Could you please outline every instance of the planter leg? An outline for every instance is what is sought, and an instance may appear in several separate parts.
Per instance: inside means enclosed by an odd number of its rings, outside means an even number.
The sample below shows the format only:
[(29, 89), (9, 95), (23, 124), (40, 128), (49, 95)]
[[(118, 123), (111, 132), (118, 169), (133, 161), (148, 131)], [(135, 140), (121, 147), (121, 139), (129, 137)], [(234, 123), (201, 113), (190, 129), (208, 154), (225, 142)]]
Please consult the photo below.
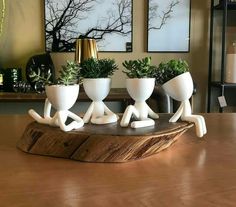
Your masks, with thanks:
[(151, 119), (147, 118), (147, 119), (139, 121), (134, 121), (131, 123), (131, 127), (134, 128), (140, 128), (144, 127), (153, 126), (155, 125), (155, 121)]
[(136, 118), (139, 118), (139, 113), (137, 109), (132, 105), (129, 105), (126, 109), (124, 113), (121, 121), (120, 124), (121, 127), (127, 127), (129, 124), (130, 120), (133, 114)]

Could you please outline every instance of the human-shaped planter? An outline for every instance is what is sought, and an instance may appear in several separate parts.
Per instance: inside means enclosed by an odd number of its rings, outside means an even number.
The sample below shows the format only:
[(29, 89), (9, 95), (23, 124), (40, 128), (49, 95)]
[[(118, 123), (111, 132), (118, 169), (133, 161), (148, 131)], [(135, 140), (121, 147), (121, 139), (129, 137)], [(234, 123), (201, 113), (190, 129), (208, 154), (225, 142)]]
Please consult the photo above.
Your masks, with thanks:
[(102, 59), (90, 58), (83, 61), (80, 66), (81, 66), (80, 71), (80, 75), (83, 79), (83, 86), (85, 91), (87, 95), (92, 101), (92, 102), (88, 109), (83, 118), (84, 123), (88, 123), (90, 121), (94, 124), (107, 124), (116, 122), (120, 118), (114, 113), (105, 105), (103, 101), (109, 93), (111, 86), (111, 79), (109, 78), (114, 72), (118, 67), (113, 59)]
[[(54, 83), (50, 81), (51, 73), (41, 75), (40, 70), (38, 72), (32, 71), (29, 77), (31, 78), (33, 82), (41, 82), (46, 85), (45, 89), (47, 97), (45, 101), (44, 111), (44, 115), (42, 118), (35, 110), (31, 109), (29, 110), (29, 114), (38, 122), (43, 124), (47, 124), (53, 126), (58, 126), (64, 131), (68, 131), (82, 127), (84, 124), (83, 120), (77, 115), (68, 110), (73, 106), (77, 99), (79, 94), (79, 85), (77, 84), (78, 80), (79, 68), (78, 64), (74, 62), (67, 61), (67, 66), (62, 66), (62, 70), (59, 71), (60, 75)], [(56, 110), (56, 112), (52, 118), (51, 116), (51, 109), (52, 105)], [(73, 120), (70, 124), (66, 125), (66, 122), (69, 116)]]
[(128, 76), (126, 83), (127, 90), (129, 94), (136, 103), (127, 107), (123, 115), (122, 119), (120, 123), (121, 127), (127, 127), (133, 116), (136, 120), (131, 122), (131, 127), (134, 128), (153, 126), (156, 122), (152, 119), (156, 119), (160, 117), (154, 111), (147, 105), (146, 101), (151, 95), (154, 89), (155, 83), (155, 79), (156, 67), (151, 65), (151, 57), (146, 57), (142, 59), (125, 61), (121, 64), (126, 68), (122, 71)]
[(134, 116), (136, 120), (131, 122), (131, 127), (134, 128), (146, 127), (155, 125), (155, 121), (152, 119), (156, 119), (159, 118), (158, 114), (157, 114), (147, 105), (146, 101), (151, 95), (154, 89), (155, 83), (155, 78), (136, 78), (132, 79), (128, 79), (126, 80), (126, 84), (127, 90), (129, 94), (135, 102), (135, 104), (133, 105), (129, 105), (126, 109), (122, 117), (122, 119), (120, 123), (121, 127), (126, 127), (128, 126), (130, 122), (132, 117)]
[(84, 123), (88, 123), (91, 119), (91, 123), (96, 124), (106, 124), (115, 122), (118, 120), (118, 116), (114, 113), (107, 107), (103, 101), (109, 93), (110, 90), (111, 80), (110, 78), (98, 78), (96, 79), (84, 79), (83, 82), (84, 89), (89, 98), (93, 101), (90, 105), (88, 109), (83, 118)]
[(207, 131), (205, 121), (203, 116), (199, 115), (193, 115), (192, 113), (191, 106), (189, 100), (192, 95), (193, 91), (193, 83), (192, 78), (189, 72), (186, 72), (180, 75), (179, 75), (163, 84), (162, 86), (166, 93), (174, 99), (181, 102), (181, 103), (178, 109), (169, 121), (171, 122), (175, 122), (180, 118), (182, 119), (180, 120), (194, 122), (196, 127), (196, 133), (198, 137), (202, 137), (203, 135), (207, 133)]
[[(46, 92), (47, 98), (45, 101), (44, 111), (44, 115), (42, 118), (35, 110), (31, 109), (29, 110), (29, 114), (38, 122), (43, 124), (47, 124), (53, 126), (59, 126), (61, 130), (66, 131), (70, 131), (74, 129), (77, 129), (83, 126), (84, 124), (83, 120), (77, 115), (76, 114), (69, 111), (69, 109), (73, 106), (77, 99), (79, 92), (79, 85), (67, 85), (69, 86), (61, 85), (53, 85), (49, 86), (46, 86)], [(51, 106), (52, 106), (57, 110), (54, 116), (52, 118), (51, 115)], [(66, 125), (66, 121), (69, 117), (73, 120), (70, 124)]]

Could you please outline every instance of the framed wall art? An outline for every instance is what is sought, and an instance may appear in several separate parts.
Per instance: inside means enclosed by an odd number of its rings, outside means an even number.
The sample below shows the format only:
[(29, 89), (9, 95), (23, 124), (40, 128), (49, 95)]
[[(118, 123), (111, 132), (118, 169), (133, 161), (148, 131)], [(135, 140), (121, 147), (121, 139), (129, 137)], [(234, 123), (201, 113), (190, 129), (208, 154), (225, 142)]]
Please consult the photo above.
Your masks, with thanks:
[(69, 52), (75, 50), (75, 43), (77, 38), (92, 38), (96, 40), (99, 51), (112, 52), (132, 52), (132, 16), (133, 0), (45, 0), (45, 37), (46, 51), (55, 52)]
[(147, 48), (148, 52), (189, 52), (190, 34), (191, 0), (148, 0), (148, 7), (148, 39)]

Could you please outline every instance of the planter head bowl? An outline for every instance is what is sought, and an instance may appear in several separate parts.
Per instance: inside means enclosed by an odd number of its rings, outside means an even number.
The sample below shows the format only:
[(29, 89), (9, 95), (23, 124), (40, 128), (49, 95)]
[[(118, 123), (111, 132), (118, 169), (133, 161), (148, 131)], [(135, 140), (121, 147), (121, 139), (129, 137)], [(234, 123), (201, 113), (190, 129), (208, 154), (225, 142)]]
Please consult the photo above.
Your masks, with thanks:
[(109, 93), (111, 85), (111, 79), (109, 78), (96, 78), (94, 79), (84, 79), (83, 82), (84, 89), (89, 98), (94, 101), (101, 101), (106, 98), (106, 97)]
[(73, 85), (66, 85), (68, 86), (62, 85), (54, 85), (46, 86), (46, 94), (48, 98), (48, 99), (54, 108), (58, 110), (67, 110), (71, 108), (77, 100), (79, 92), (79, 85), (77, 84)]
[(193, 90), (193, 81), (191, 76), (189, 72), (184, 72), (186, 73), (181, 74), (163, 84), (162, 86), (166, 93), (172, 97), (174, 99), (178, 101), (183, 101), (188, 99), (192, 96)]
[(127, 90), (129, 94), (132, 98), (134, 100), (138, 102), (144, 101), (148, 99), (151, 95), (153, 91), (155, 84), (155, 78), (131, 78), (126, 80), (126, 84)]

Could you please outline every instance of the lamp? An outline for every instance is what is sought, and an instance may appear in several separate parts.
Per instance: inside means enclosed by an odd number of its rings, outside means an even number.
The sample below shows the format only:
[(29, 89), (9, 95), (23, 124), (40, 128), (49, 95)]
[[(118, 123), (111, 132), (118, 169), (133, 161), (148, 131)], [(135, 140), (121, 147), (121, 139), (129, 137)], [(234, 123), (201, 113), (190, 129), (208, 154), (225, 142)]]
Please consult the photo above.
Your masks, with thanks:
[(83, 61), (92, 57), (94, 58), (98, 58), (98, 53), (96, 41), (95, 39), (87, 38), (83, 38), (79, 37), (76, 41), (75, 59), (76, 62), (79, 63), (83, 62)]

